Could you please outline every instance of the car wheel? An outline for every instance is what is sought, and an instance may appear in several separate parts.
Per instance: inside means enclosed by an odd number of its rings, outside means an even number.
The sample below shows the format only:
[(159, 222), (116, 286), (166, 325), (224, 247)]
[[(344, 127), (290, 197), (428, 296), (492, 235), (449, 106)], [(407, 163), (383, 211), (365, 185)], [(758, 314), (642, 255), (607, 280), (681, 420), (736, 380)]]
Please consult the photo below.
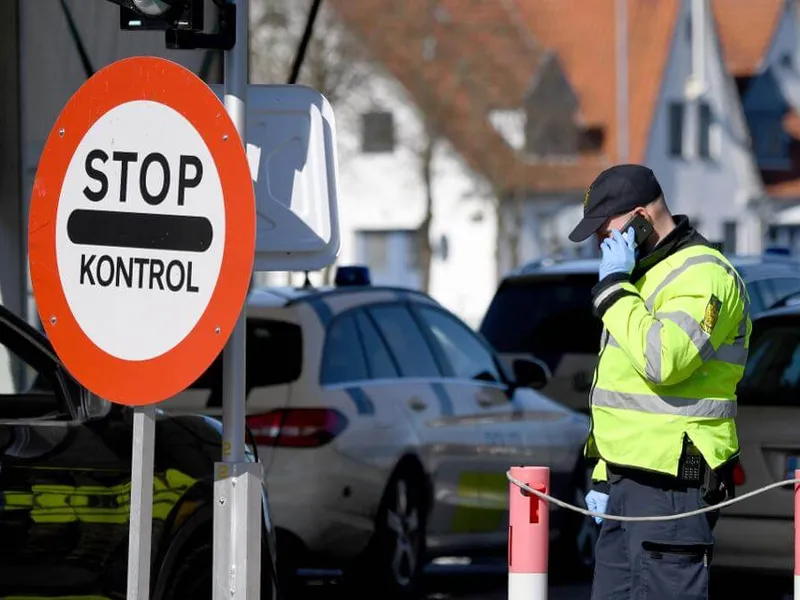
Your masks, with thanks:
[(211, 600), (212, 596), (213, 576), (213, 547), (210, 541), (204, 543), (189, 551), (181, 561), (170, 582), (165, 596), (171, 600), (176, 600), (184, 598), (190, 598), (198, 600)]
[[(213, 594), (213, 543), (207, 540), (189, 551), (181, 558), (177, 569), (171, 578), (164, 597), (169, 600), (212, 600)], [(272, 600), (272, 576), (262, 565), (261, 572), (261, 600)], [(262, 545), (262, 564), (264, 558), (263, 553), (268, 551), (266, 547)]]
[(380, 595), (403, 600), (420, 597), (421, 589), (421, 577), (425, 559), (426, 505), (426, 488), (423, 477), (410, 468), (402, 468), (397, 471), (388, 484), (377, 513), (373, 537), (362, 559), (351, 573), (350, 581), (360, 591), (366, 592), (372, 598), (379, 589)]
[[(551, 550), (550, 572), (557, 577), (564, 576), (574, 580), (586, 580), (591, 577), (594, 567), (596, 542), (599, 534), (599, 528), (592, 518), (568, 509), (564, 517), (564, 524), (558, 540)], [(590, 483), (590, 476), (581, 461), (575, 470), (570, 488), (572, 492), (571, 503), (580, 508), (586, 509), (585, 497)]]

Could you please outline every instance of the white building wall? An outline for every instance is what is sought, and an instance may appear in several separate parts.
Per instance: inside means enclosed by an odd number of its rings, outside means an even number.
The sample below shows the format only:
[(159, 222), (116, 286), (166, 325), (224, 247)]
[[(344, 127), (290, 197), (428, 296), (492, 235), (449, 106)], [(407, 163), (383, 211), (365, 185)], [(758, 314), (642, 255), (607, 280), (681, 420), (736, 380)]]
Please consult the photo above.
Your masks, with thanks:
[[(400, 84), (378, 68), (371, 67), (367, 83), (335, 106), (339, 155), (339, 207), (341, 242), (337, 265), (364, 263), (366, 257), (358, 235), (358, 231), (412, 231), (417, 229), (424, 217), (426, 192), (422, 176), (422, 161), (420, 151), (425, 142), (423, 128), (416, 108)], [(495, 290), (495, 251), (496, 225), (494, 211), (478, 180), (455, 153), (444, 139), (437, 147), (432, 164), (433, 178), (433, 215), (430, 237), (434, 252), (431, 266), (429, 294), (472, 326), (478, 326)], [(393, 114), (396, 144), (393, 152), (369, 154), (361, 152), (361, 114), (369, 111), (388, 111)], [(398, 238), (390, 244), (389, 253), (393, 252), (391, 270), (382, 273), (371, 264), (373, 283), (414, 287), (420, 284), (418, 273), (404, 258), (407, 250)], [(286, 283), (288, 273), (276, 273), (259, 278), (259, 282)], [(302, 283), (303, 274), (290, 275), (293, 284)], [(310, 276), (314, 284), (321, 283), (321, 273)]]
[[(673, 212), (687, 214), (698, 223), (700, 232), (713, 241), (723, 241), (725, 221), (737, 222), (737, 253), (761, 253), (762, 238), (760, 221), (748, 207), (750, 200), (764, 197), (761, 181), (752, 159), (749, 136), (743, 117), (737, 91), (725, 67), (711, 10), (706, 0), (699, 0), (705, 7), (705, 18), (695, 27), (691, 26), (692, 6), (697, 0), (684, 0), (674, 33), (645, 155), (645, 163), (652, 168), (661, 182), (668, 203)], [(703, 99), (711, 105), (714, 117), (711, 132), (712, 159), (703, 159), (696, 157), (698, 119), (692, 103), (685, 100), (686, 85), (692, 72), (694, 43), (700, 39), (700, 32), (704, 39), (700, 46), (703, 50), (700, 61), (706, 92)], [(670, 130), (669, 103), (686, 101), (683, 134), (685, 154), (680, 158), (670, 156), (669, 149)]]
[[(340, 165), (342, 249), (340, 263), (346, 264), (361, 260), (355, 243), (358, 230), (417, 229), (424, 216), (426, 192), (422, 176), (422, 163), (419, 151), (424, 142), (424, 133), (417, 111), (399, 84), (377, 72), (371, 82), (369, 97), (354, 101), (354, 105), (391, 111), (394, 115), (397, 146), (392, 154), (364, 154), (360, 152), (360, 130), (354, 127), (338, 133), (344, 162)], [(477, 192), (477, 181), (444, 140), (435, 152), (433, 162), (433, 218), (430, 237), (434, 248), (430, 279), (430, 292), (433, 297), (471, 324), (477, 325), (494, 292), (495, 277), (494, 254), (496, 229), (493, 209), (488, 201)], [(441, 242), (445, 237), (446, 253)], [(400, 277), (398, 283), (408, 281)]]

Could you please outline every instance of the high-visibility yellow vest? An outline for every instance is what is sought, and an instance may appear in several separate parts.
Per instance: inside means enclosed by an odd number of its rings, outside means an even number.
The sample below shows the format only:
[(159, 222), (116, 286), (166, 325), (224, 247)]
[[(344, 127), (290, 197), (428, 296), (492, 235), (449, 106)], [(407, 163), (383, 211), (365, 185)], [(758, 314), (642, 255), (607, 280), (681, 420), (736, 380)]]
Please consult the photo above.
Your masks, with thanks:
[(721, 253), (706, 245), (691, 245), (665, 258), (632, 284), (626, 276), (609, 276), (595, 293), (594, 306), (604, 325), (599, 361), (591, 394), (592, 428), (586, 448), (586, 457), (599, 459), (593, 475), (595, 481), (606, 481), (606, 463), (676, 475), (686, 435), (702, 454), (711, 468), (717, 468), (738, 454), (739, 446), (734, 418), (736, 414), (736, 387), (744, 372), (751, 330), (749, 299), (745, 285), (734, 268)]

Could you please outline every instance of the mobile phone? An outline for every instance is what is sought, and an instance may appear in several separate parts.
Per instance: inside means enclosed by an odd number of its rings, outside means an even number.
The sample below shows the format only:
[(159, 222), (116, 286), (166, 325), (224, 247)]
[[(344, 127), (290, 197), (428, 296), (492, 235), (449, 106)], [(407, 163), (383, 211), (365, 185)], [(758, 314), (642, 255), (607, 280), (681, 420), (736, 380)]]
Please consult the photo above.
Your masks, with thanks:
[(620, 230), (624, 236), (630, 227), (634, 227), (635, 240), (635, 244), (637, 247), (645, 241), (653, 232), (653, 228), (652, 224), (640, 215), (638, 213), (628, 221)]

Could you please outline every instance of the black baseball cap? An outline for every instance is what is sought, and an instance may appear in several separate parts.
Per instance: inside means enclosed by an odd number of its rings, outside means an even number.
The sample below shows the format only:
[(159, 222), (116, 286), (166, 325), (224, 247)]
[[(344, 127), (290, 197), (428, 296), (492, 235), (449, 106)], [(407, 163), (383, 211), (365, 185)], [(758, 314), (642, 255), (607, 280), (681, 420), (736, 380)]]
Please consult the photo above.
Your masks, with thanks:
[(569, 236), (570, 240), (577, 243), (588, 239), (608, 218), (628, 212), (637, 207), (649, 204), (663, 194), (662, 190), (652, 170), (644, 166), (635, 164), (622, 164), (610, 168), (600, 173), (588, 189), (584, 198), (584, 216)]

